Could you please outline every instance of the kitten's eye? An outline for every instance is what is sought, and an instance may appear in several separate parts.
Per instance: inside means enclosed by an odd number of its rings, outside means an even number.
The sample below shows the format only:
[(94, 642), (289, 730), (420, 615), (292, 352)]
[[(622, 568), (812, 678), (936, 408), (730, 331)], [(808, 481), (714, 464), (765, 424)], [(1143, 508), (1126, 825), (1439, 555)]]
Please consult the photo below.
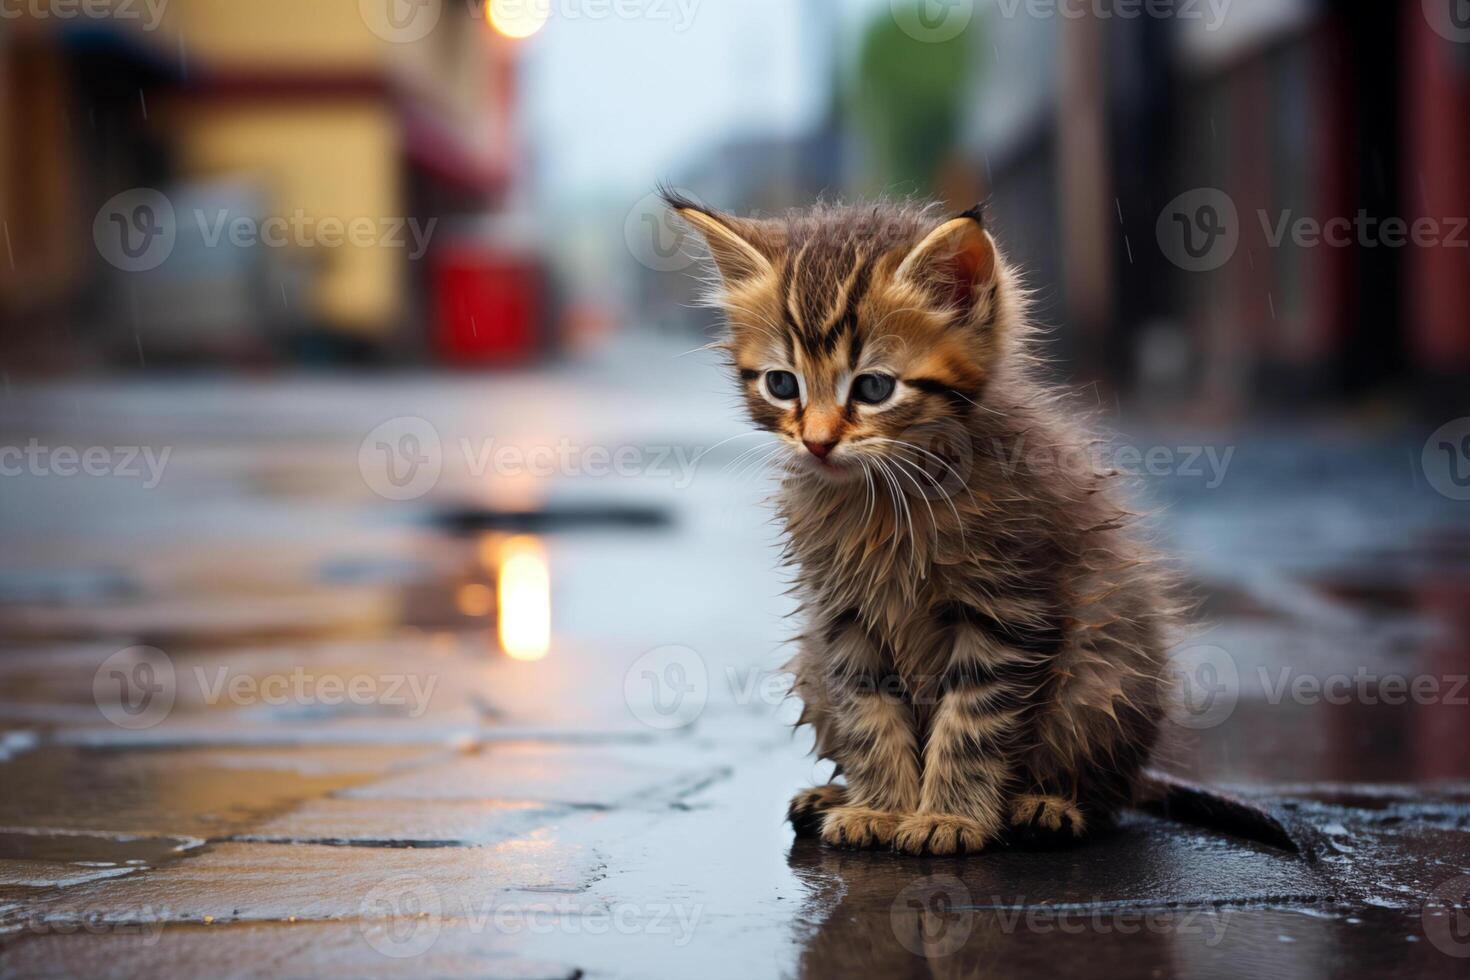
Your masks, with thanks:
[(852, 394), (853, 399), (859, 402), (876, 405), (885, 402), (894, 392), (896, 383), (894, 378), (880, 374), (862, 374), (857, 377), (853, 383)]
[(766, 385), (771, 396), (779, 400), (792, 400), (798, 397), (799, 388), (796, 376), (792, 372), (777, 370), (768, 372), (765, 377)]

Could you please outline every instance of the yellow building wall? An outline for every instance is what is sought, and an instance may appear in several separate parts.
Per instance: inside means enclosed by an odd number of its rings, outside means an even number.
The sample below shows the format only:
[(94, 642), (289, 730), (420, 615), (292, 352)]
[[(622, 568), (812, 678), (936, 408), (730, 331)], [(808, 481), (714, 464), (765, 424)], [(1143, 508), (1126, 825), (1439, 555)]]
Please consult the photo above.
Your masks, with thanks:
[(170, 32), (182, 36), (192, 59), (220, 68), (302, 67), (330, 71), (371, 68), (380, 65), (384, 41), (370, 31), (360, 11), (358, 0), (173, 0), (168, 4), (165, 24)]
[[(506, 124), (497, 97), (496, 40), (475, 7), (460, 0), (440, 0), (432, 31), (410, 40), (385, 38), (381, 15), (392, 2), (401, 16), (414, 0), (157, 0), (105, 0), (129, 14), (112, 25), (168, 59), (179, 58), (190, 78), (300, 86), (277, 97), (182, 91), (153, 108), (183, 179), (245, 178), (267, 187), (272, 215), (288, 218), (299, 208), (312, 218), (404, 218), (404, 105), (453, 136), (466, 156), (493, 162), (507, 152)], [(343, 245), (315, 248), (313, 314), (326, 324), (380, 338), (400, 321), (407, 305), (408, 248)], [(382, 83), (381, 95), (332, 92), (333, 83), (345, 81), (348, 87), (376, 79)], [(44, 36), (57, 22), (20, 20), (18, 31)], [(323, 90), (313, 93), (313, 77), (323, 80)], [(150, 23), (155, 9), (162, 20)]]
[[(183, 107), (174, 117), (180, 166), (185, 178), (248, 177), (267, 187), (272, 214), (289, 218), (300, 208), (310, 220), (332, 216), (346, 223), (363, 216), (377, 221), (405, 217), (400, 194), (399, 136), (392, 108), (378, 100), (349, 101), (338, 99), (315, 102), (218, 101)], [(313, 310), (322, 320), (355, 332), (382, 336), (400, 316), (408, 248), (344, 244), (333, 247), (315, 245), (309, 255), (318, 271)], [(398, 238), (411, 241), (405, 229)]]

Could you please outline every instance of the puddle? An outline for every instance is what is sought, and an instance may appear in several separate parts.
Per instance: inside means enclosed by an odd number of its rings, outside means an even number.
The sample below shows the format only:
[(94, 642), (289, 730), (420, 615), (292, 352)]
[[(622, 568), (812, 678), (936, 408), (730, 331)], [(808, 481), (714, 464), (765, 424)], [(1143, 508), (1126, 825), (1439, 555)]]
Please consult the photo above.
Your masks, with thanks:
[(76, 833), (22, 829), (0, 829), (0, 886), (19, 888), (42, 888), (65, 887), (129, 875), (159, 866), (203, 845), (201, 839), (174, 837), (139, 837), (128, 835)]
[(123, 571), (113, 569), (63, 568), (0, 569), (0, 603), (41, 603), (45, 604), (122, 601), (137, 596), (140, 590), (137, 582)]
[(301, 802), (361, 784), (426, 751), (403, 747), (299, 749), (289, 753), (245, 748), (119, 751), (92, 751), (49, 746), (34, 750), (6, 763), (3, 775), (7, 791), (0, 798), (0, 827), (19, 828), (39, 826), (57, 829), (70, 843), (57, 843), (56, 847), (83, 847), (86, 835), (101, 835), (110, 841), (125, 836), (143, 839), (194, 837), (209, 839), (244, 832)]
[(0, 861), (15, 861), (20, 860), (75, 863), (97, 866), (155, 864), (201, 845), (203, 841), (193, 838), (171, 837), (144, 837), (80, 833), (36, 832), (7, 829), (0, 829)]
[(1418, 593), (1403, 583), (1343, 579), (1337, 580), (1318, 581), (1314, 586), (1321, 594), (1345, 604), (1360, 612), (1372, 615), (1396, 614), (1414, 611), (1420, 607)]
[(585, 505), (552, 505), (535, 510), (518, 511), (477, 508), (448, 509), (440, 512), (433, 518), (435, 524), (460, 535), (489, 531), (496, 531), (515, 534), (543, 534), (563, 532), (599, 530), (656, 530), (673, 526), (673, 516), (667, 508), (654, 505), (614, 503)]

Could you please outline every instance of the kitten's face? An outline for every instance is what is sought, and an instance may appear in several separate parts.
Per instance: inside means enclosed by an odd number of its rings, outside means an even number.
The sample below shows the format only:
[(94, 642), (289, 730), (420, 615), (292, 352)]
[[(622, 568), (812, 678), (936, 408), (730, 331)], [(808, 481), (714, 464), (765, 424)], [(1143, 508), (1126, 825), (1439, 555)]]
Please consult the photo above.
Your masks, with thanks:
[(677, 202), (681, 214), (703, 232), (722, 275), (721, 301), (731, 326), (728, 346), (752, 420), (787, 443), (794, 471), (821, 479), (842, 480), (862, 477), (865, 462), (876, 458), (919, 463), (915, 428), (941, 418), (965, 417), (979, 399), (996, 347), (993, 327), (997, 260), (992, 241), (975, 216), (937, 223), (919, 212), (894, 209), (821, 211), (785, 222), (758, 222), (718, 215)]

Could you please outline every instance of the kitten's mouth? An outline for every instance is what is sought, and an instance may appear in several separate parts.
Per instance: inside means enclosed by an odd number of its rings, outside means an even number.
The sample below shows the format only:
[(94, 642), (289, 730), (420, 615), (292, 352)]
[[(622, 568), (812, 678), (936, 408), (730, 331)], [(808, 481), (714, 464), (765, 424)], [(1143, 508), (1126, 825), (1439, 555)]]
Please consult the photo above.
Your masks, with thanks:
[(830, 481), (841, 482), (848, 480), (860, 472), (860, 467), (854, 460), (829, 457), (824, 459), (808, 453), (803, 456), (803, 467), (808, 472)]

